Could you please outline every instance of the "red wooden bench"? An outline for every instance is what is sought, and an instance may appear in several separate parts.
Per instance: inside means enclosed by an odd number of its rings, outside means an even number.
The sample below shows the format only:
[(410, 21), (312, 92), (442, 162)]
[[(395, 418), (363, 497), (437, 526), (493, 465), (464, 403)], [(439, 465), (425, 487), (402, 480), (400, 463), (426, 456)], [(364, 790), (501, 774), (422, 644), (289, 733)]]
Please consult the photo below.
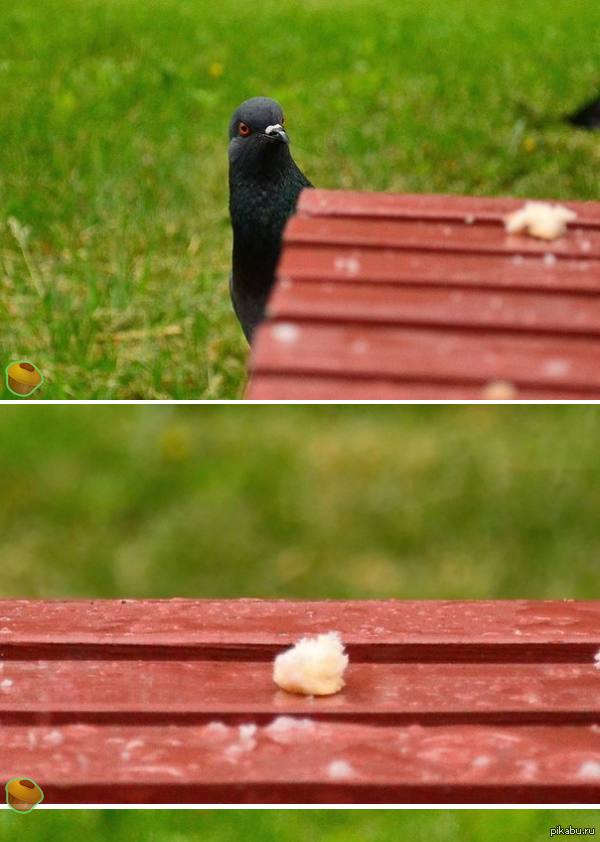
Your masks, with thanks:
[(251, 377), (246, 395), (247, 399), (596, 399), (600, 398), (600, 203), (563, 203), (579, 215), (563, 237), (550, 242), (504, 232), (503, 216), (525, 204), (522, 200), (432, 195), (371, 194), (307, 190), (301, 195), (297, 214), (287, 225), (277, 282), (269, 306), (270, 319), (258, 331), (250, 363)]
[[(600, 602), (540, 602), (268, 601), (242, 600), (88, 601), (0, 601), (0, 780), (26, 775), (41, 787), (47, 803), (92, 803), (596, 803), (600, 795), (600, 672), (593, 658), (600, 647)], [(344, 691), (331, 697), (312, 698), (285, 693), (272, 682), (272, 658), (301, 636), (340, 630), (350, 656)]]

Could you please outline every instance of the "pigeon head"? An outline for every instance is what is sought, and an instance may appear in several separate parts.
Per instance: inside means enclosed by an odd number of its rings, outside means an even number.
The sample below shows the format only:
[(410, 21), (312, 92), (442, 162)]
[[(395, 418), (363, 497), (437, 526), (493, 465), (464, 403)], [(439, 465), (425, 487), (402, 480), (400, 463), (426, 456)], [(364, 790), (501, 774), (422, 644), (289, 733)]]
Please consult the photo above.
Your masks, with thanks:
[(289, 157), (289, 138), (284, 128), (285, 118), (282, 108), (275, 100), (265, 97), (254, 97), (242, 103), (233, 114), (229, 126), (229, 154), (231, 163), (244, 169), (256, 171)]

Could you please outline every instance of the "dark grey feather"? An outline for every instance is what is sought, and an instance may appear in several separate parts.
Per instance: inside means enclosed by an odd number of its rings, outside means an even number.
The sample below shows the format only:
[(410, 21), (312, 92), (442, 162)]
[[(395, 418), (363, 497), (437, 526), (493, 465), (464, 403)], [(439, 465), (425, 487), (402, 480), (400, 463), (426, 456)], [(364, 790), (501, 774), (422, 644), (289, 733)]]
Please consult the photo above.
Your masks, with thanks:
[(600, 129), (600, 96), (589, 102), (567, 118), (571, 124), (582, 128), (593, 129)]

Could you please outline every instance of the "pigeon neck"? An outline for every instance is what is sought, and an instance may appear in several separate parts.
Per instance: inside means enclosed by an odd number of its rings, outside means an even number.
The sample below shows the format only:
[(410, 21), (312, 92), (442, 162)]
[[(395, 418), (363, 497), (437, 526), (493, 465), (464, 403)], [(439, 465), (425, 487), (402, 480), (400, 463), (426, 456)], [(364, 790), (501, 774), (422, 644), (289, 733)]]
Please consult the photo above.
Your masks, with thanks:
[(230, 159), (230, 168), (249, 182), (260, 183), (273, 183), (282, 179), (293, 164), (288, 145), (269, 139), (264, 146), (254, 147), (250, 146), (233, 149)]

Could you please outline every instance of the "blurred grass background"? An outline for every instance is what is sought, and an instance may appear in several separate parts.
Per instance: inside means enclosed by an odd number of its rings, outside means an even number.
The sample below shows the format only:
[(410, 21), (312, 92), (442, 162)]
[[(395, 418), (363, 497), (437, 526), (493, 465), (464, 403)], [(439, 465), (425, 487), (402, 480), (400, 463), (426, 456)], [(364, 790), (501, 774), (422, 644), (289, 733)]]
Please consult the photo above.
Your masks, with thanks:
[(0, 812), (0, 842), (12, 842), (17, 836), (21, 842), (43, 842), (82, 834), (92, 842), (142, 842), (231, 842), (232, 837), (239, 842), (305, 842), (312, 839), (321, 842), (385, 842), (408, 839), (414, 842), (543, 842), (550, 839), (550, 829), (557, 826), (600, 829), (600, 810), (554, 809), (490, 810), (279, 810), (93, 810), (77, 811), (37, 809), (25, 818), (8, 810)]
[(529, 0), (516, 6), (489, 0), (423, 0), (418, 4), (393, 0), (265, 0), (258, 5), (226, 0), (211, 4), (185, 0), (15, 0), (0, 5), (0, 363), (30, 358), (46, 377), (35, 397), (62, 399), (241, 398), (247, 349), (230, 307), (227, 290), (230, 244), (227, 208), (227, 126), (232, 111), (243, 99), (256, 94), (275, 96), (285, 106), (295, 157), (314, 183), (321, 187), (598, 199), (599, 146), (595, 135), (567, 127), (560, 119), (599, 91), (600, 5), (596, 0), (572, 0), (568, 4)]
[(6, 405), (0, 415), (0, 595), (6, 597), (134, 597), (447, 598), (598, 598), (600, 550), (600, 407), (580, 405), (395, 405), (184, 405)]

